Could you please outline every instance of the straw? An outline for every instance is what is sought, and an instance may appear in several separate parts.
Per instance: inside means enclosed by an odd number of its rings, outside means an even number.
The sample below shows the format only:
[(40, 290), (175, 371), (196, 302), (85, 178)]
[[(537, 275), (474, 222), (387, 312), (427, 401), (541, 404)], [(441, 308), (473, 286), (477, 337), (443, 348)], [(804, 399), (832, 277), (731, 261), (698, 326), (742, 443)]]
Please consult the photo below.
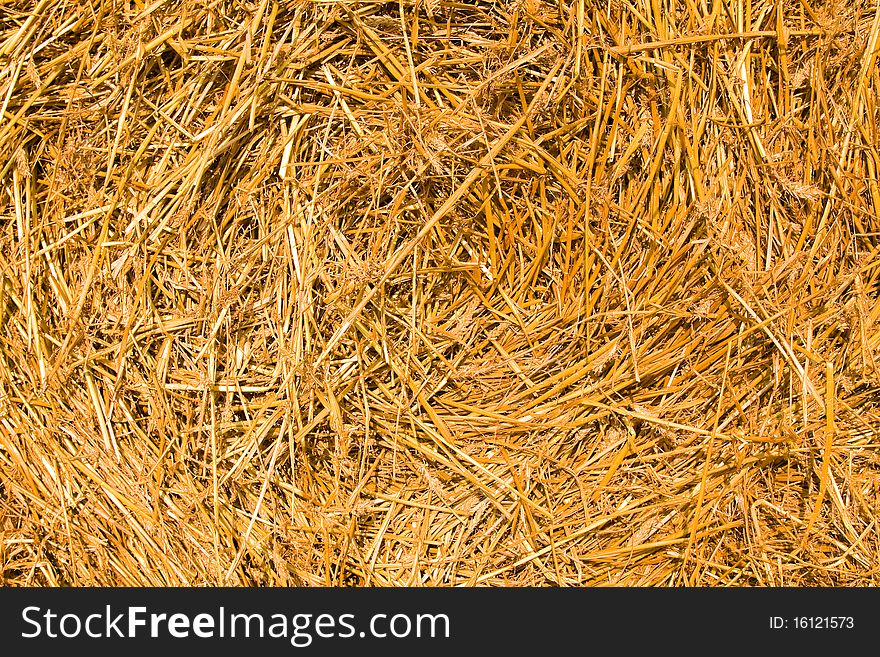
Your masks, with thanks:
[(878, 584), (880, 465), (880, 135), (880, 3), (792, 0), (499, 2), (296, 0), (81, 3), (15, 0), (0, 8), (0, 573), (3, 585), (646, 586), (845, 586)]

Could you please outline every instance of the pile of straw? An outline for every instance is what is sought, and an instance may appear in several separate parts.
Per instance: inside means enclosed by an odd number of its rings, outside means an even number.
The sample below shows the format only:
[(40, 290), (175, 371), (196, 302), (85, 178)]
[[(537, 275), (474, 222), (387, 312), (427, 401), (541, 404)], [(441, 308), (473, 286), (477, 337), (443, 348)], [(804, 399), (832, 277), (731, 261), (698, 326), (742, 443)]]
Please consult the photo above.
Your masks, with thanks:
[(849, 585), (878, 583), (880, 380), (880, 7), (877, 2), (796, 0), (402, 0), (394, 2), (331, 0), (9, 0), (0, 4), (0, 573), (4, 585)]

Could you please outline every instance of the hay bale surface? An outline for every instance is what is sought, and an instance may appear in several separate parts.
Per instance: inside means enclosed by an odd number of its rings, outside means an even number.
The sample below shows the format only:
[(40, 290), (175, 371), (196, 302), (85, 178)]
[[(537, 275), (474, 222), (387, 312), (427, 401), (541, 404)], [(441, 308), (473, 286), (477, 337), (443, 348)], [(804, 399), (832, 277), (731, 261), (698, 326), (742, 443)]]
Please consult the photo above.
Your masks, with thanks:
[(9, 0), (0, 7), (0, 572), (4, 585), (861, 585), (877, 583), (880, 398), (880, 111), (880, 6), (851, 0), (412, 1), (210, 0)]

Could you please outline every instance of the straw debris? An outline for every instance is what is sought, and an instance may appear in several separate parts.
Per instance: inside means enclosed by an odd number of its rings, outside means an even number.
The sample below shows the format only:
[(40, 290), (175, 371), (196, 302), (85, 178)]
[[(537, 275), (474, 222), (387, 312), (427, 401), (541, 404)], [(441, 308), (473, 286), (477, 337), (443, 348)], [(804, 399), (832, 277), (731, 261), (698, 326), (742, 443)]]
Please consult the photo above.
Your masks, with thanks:
[(568, 2), (508, 1), (193, 0), (186, 2), (13, 0), (0, 6), (0, 574), (5, 585), (703, 585), (869, 585), (878, 583), (880, 476), (880, 182), (880, 5), (846, 0), (824, 3), (778, 0)]

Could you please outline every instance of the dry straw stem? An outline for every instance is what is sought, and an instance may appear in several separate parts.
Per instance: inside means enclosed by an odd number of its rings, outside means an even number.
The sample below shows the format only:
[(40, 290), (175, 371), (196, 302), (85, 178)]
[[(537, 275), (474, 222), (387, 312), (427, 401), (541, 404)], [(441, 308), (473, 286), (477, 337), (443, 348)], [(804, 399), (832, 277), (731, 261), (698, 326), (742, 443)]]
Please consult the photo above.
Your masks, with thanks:
[(459, 1), (163, 0), (12, 1), (0, 5), (0, 571), (4, 585), (701, 585), (869, 585), (878, 583), (880, 476), (880, 107), (880, 6), (877, 2), (782, 0)]

